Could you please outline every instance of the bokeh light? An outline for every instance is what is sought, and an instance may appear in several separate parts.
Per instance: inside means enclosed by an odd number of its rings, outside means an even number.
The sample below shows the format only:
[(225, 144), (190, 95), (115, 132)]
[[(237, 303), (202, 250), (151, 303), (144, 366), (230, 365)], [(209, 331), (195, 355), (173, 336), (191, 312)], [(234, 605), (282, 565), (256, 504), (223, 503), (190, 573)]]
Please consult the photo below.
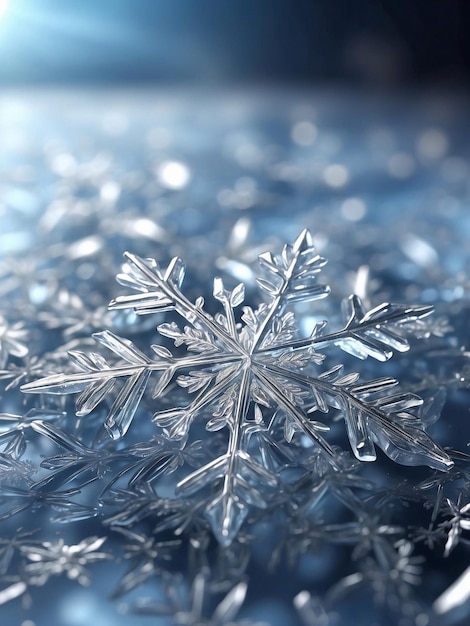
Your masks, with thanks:
[(2, 19), (5, 15), (8, 9), (9, 4), (9, 0), (0, 0), (0, 19)]

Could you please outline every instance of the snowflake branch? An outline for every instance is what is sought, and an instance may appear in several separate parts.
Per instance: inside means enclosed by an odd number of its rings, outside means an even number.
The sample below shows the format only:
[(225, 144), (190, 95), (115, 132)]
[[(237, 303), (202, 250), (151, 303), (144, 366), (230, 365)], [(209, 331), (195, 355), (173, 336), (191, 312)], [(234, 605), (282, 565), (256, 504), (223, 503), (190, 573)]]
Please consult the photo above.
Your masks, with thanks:
[(215, 383), (208, 391), (205, 386), (198, 395), (187, 407), (171, 409), (159, 412), (155, 414), (152, 421), (162, 428), (166, 429), (168, 436), (172, 438), (182, 438), (186, 434), (194, 415), (221, 395), (223, 391), (229, 387), (236, 379), (239, 375), (240, 369), (238, 368), (230, 375)]
[[(448, 455), (428, 437), (422, 428), (409, 424), (406, 428), (392, 419), (394, 414), (409, 420), (411, 416), (417, 423), (419, 419), (404, 412), (399, 403), (403, 396), (392, 396), (388, 398), (391, 409), (390, 415), (384, 412), (372, 403), (361, 400), (360, 395), (367, 395), (384, 389), (388, 386), (398, 384), (394, 379), (380, 379), (356, 385), (344, 385), (342, 378), (332, 383), (325, 379), (311, 377), (285, 370), (273, 364), (263, 364), (265, 369), (279, 376), (291, 378), (305, 387), (323, 392), (326, 403), (331, 405), (330, 397), (340, 398), (340, 402), (332, 405), (337, 408), (338, 404), (344, 407), (344, 417), (348, 427), (348, 435), (354, 452), (359, 460), (372, 461), (376, 458), (373, 446), (375, 441), (391, 459), (395, 460), (400, 459), (402, 463), (414, 465), (419, 464), (419, 456), (424, 457), (428, 466), (445, 471), (449, 470), (454, 464)], [(380, 434), (370, 427), (369, 420), (371, 420), (384, 431), (387, 441), (381, 440)], [(397, 403), (397, 411), (393, 410), (393, 403)], [(272, 388), (279, 395), (276, 386), (272, 384)], [(383, 406), (386, 398), (378, 402)]]
[[(140, 285), (130, 284), (135, 288), (145, 289), (146, 293), (132, 296), (121, 296), (111, 301), (109, 305), (109, 309), (133, 308), (137, 314), (155, 313), (157, 311), (174, 310), (193, 325), (198, 321), (202, 324), (219, 339), (223, 342), (230, 351), (239, 351), (239, 345), (230, 334), (200, 307), (193, 304), (183, 295), (179, 288), (182, 281), (182, 276), (178, 275), (178, 280), (175, 285), (171, 276), (176, 266), (182, 274), (181, 266), (184, 270), (181, 259), (175, 257), (171, 262), (163, 278), (158, 268), (154, 271), (139, 257), (126, 251), (125, 256), (128, 260), (148, 281), (144, 286), (140, 280)], [(155, 285), (161, 292), (153, 292), (149, 290)]]
[(279, 389), (269, 378), (259, 366), (256, 366), (255, 372), (258, 379), (267, 392), (276, 402), (281, 407), (292, 417), (297, 424), (320, 449), (330, 463), (335, 469), (340, 470), (344, 469), (343, 464), (341, 460), (333, 449), (316, 431), (315, 426), (302, 411), (292, 403), (283, 395)]
[(90, 372), (65, 373), (51, 375), (23, 385), (20, 390), (25, 393), (47, 393), (60, 395), (77, 393), (83, 390), (88, 384), (105, 379), (128, 377), (139, 373), (144, 370), (153, 371), (166, 371), (170, 369), (175, 374), (179, 369), (202, 367), (209, 365), (225, 364), (238, 361), (236, 355), (227, 354), (207, 357), (195, 356), (186, 356), (179, 358), (173, 358), (167, 361), (150, 361), (144, 366), (140, 365), (118, 366)]
[[(259, 259), (261, 264), (275, 279), (273, 283), (258, 279), (258, 284), (273, 298), (269, 305), (265, 315), (255, 334), (250, 352), (252, 354), (259, 351), (259, 347), (265, 332), (274, 316), (282, 312), (285, 297), (290, 295), (292, 300), (317, 298), (327, 296), (329, 292), (329, 287), (321, 285), (311, 286), (312, 276), (319, 271), (326, 261), (317, 255), (307, 259), (304, 265), (298, 267), (301, 256), (313, 253), (313, 248), (309, 231), (305, 229), (297, 238), (293, 245), (284, 247), (282, 258), (283, 267), (278, 259), (273, 259), (270, 254), (260, 255)], [(291, 282), (293, 278), (302, 281), (292, 288)]]
[(425, 305), (405, 305), (384, 303), (365, 313), (358, 296), (352, 295), (346, 301), (351, 313), (346, 324), (341, 330), (326, 334), (318, 334), (318, 327), (310, 337), (285, 343), (281, 346), (259, 348), (258, 353), (273, 353), (282, 349), (300, 350), (307, 348), (319, 348), (333, 344), (361, 359), (371, 356), (380, 361), (387, 361), (393, 354), (393, 350), (404, 352), (409, 350), (408, 340), (394, 332), (397, 328), (406, 330), (406, 324), (410, 324), (430, 315), (433, 311), (433, 307)]
[(250, 368), (245, 365), (243, 372), (231, 421), (229, 422), (230, 434), (229, 441), (226, 453), (197, 470), (178, 483), (177, 488), (178, 493), (190, 494), (200, 490), (205, 486), (222, 478), (222, 487), (215, 496), (211, 496), (207, 502), (205, 511), (213, 530), (219, 541), (223, 546), (228, 546), (233, 541), (248, 513), (248, 503), (263, 509), (266, 505), (263, 495), (258, 488), (251, 484), (249, 477), (261, 480), (265, 487), (273, 487), (277, 485), (277, 480), (271, 473), (261, 466), (243, 450), (243, 428), (250, 401), (250, 391), (252, 374)]

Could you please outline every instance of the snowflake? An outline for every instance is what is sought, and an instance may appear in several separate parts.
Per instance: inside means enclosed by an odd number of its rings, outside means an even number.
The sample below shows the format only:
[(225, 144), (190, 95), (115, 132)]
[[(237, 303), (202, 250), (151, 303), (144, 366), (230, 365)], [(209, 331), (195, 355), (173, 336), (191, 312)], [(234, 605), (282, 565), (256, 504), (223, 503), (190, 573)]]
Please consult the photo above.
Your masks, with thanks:
[(338, 604), (338, 600), (356, 590), (363, 588), (372, 591), (372, 597), (374, 604), (384, 607), (392, 613), (394, 620), (388, 623), (415, 624), (419, 622), (415, 617), (422, 612), (422, 607), (416, 600), (414, 596), (414, 588), (420, 583), (423, 567), (424, 557), (417, 555), (413, 555), (413, 544), (405, 539), (401, 539), (394, 543), (384, 541), (380, 550), (357, 559), (358, 570), (337, 582), (333, 587), (328, 590), (326, 597), (328, 604), (334, 606)]
[(308, 231), (302, 232), (292, 245), (285, 245), (281, 255), (260, 254), (259, 261), (263, 275), (256, 282), (267, 299), (255, 309), (245, 306), (239, 319), (234, 311), (245, 300), (243, 283), (228, 291), (219, 277), (214, 280), (213, 294), (224, 310), (213, 316), (207, 312), (202, 296), (193, 303), (180, 291), (186, 267), (178, 256), (163, 271), (154, 259), (143, 259), (127, 252), (124, 270), (116, 279), (139, 293), (121, 296), (109, 303), (111, 309), (131, 308), (139, 315), (173, 311), (188, 323), (182, 329), (174, 320), (160, 324), (157, 329), (163, 341), (170, 339), (177, 349), (173, 351), (161, 344), (151, 346), (154, 355), (150, 358), (131, 342), (107, 330), (92, 335), (99, 345), (113, 352), (112, 362), (101, 354), (71, 350), (68, 354), (80, 371), (49, 376), (22, 386), (24, 392), (67, 394), (81, 392), (76, 402), (76, 415), (85, 416), (111, 394), (116, 393), (104, 425), (113, 439), (122, 438), (129, 429), (152, 376), (156, 378), (151, 397), (167, 401), (176, 384), (194, 397), (183, 407), (177, 399), (171, 408), (157, 410), (152, 419), (168, 440), (181, 440), (184, 446), (190, 429), (195, 420), (204, 421), (207, 432), (225, 430), (228, 434), (226, 450), (178, 482), (177, 495), (189, 497), (202, 492), (203, 509), (218, 540), (226, 546), (235, 538), (251, 507), (266, 508), (269, 493), (279, 488), (279, 477), (268, 461), (272, 425), (282, 423), (284, 444), (305, 436), (314, 452), (336, 472), (349, 471), (342, 454), (324, 438), (330, 426), (315, 418), (320, 414), (344, 421), (351, 448), (359, 461), (374, 461), (378, 445), (392, 460), (407, 465), (426, 464), (435, 469), (448, 470), (454, 462), (424, 431), (424, 420), (420, 420), (423, 399), (409, 392), (390, 393), (397, 381), (389, 376), (361, 382), (357, 373), (344, 373), (343, 366), (321, 367), (331, 346), (362, 359), (388, 360), (395, 351), (406, 352), (409, 348), (406, 332), (418, 335), (424, 319), (433, 311), (431, 306), (384, 303), (366, 312), (358, 296), (353, 295), (344, 301), (345, 324), (341, 329), (327, 333), (325, 321), (317, 323), (308, 337), (301, 337), (290, 305), (328, 297), (330, 287), (317, 283), (317, 276), (327, 261), (315, 253)]
[(89, 585), (91, 581), (86, 565), (101, 561), (110, 558), (110, 554), (99, 550), (107, 538), (94, 536), (84, 539), (75, 545), (67, 545), (62, 538), (54, 542), (45, 541), (40, 545), (27, 545), (21, 546), (20, 550), (29, 562), (25, 566), (26, 573), (34, 585), (43, 585), (51, 576), (65, 573), (71, 580), (76, 580), (82, 585)]
[(444, 556), (449, 556), (459, 542), (462, 531), (466, 531), (470, 530), (470, 503), (461, 506), (461, 501), (462, 493), (460, 493), (457, 503), (452, 502), (448, 497), (447, 500), (447, 504), (452, 517), (449, 521), (442, 524), (443, 527), (448, 527), (447, 540), (445, 546)]
[(106, 540), (105, 537), (90, 536), (73, 545), (66, 544), (63, 539), (52, 541), (27, 541), (28, 534), (24, 533), (17, 536), (16, 542), (11, 542), (7, 547), (20, 553), (22, 561), (18, 574), (3, 578), (12, 584), (0, 590), (0, 606), (18, 597), (25, 596), (31, 587), (40, 587), (46, 584), (52, 576), (64, 575), (84, 586), (90, 586), (91, 578), (87, 566), (107, 560), (111, 558), (111, 554), (100, 550)]
[(17, 322), (11, 325), (7, 321), (0, 313), (0, 368), (3, 368), (6, 364), (10, 355), (19, 358), (24, 358), (28, 353), (28, 348), (24, 342), (27, 338), (28, 333), (22, 322)]
[(163, 560), (170, 561), (173, 555), (175, 548), (179, 547), (181, 543), (179, 539), (167, 541), (157, 541), (154, 537), (135, 533), (127, 529), (117, 528), (117, 530), (133, 543), (125, 545), (124, 559), (131, 559), (132, 564), (129, 570), (122, 578), (112, 595), (115, 598), (119, 598), (152, 577), (156, 577), (164, 575), (164, 571), (156, 560)]
[(160, 603), (156, 604), (152, 601), (140, 600), (133, 609), (137, 614), (162, 617), (167, 615), (172, 617), (172, 623), (176, 626), (269, 626), (265, 623), (248, 620), (234, 621), (245, 599), (247, 588), (246, 582), (242, 581), (235, 585), (230, 590), (217, 605), (209, 617), (204, 602), (207, 596), (207, 581), (202, 571), (195, 578), (189, 592), (181, 589), (181, 583), (176, 577), (172, 579), (168, 576), (162, 577), (162, 582), (168, 601), (167, 605)]

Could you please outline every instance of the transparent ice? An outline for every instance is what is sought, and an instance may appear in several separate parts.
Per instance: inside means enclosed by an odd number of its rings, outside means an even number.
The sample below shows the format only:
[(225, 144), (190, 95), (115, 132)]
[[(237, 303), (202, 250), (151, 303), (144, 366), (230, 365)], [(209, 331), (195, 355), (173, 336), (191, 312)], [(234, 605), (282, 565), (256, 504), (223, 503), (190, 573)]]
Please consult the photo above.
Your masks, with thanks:
[[(197, 509), (207, 518), (217, 539), (227, 547), (235, 538), (252, 508), (267, 509), (272, 493), (282, 490), (282, 480), (273, 468), (273, 454), (300, 437), (306, 437), (310, 451), (331, 468), (332, 476), (341, 477), (348, 467), (342, 455), (326, 439), (332, 420), (343, 420), (352, 450), (358, 461), (375, 461), (377, 446), (394, 461), (407, 465), (424, 465), (447, 472), (454, 462), (425, 432), (425, 424), (420, 418), (423, 400), (413, 392), (392, 390), (398, 382), (390, 376), (361, 381), (357, 373), (345, 373), (342, 364), (324, 368), (325, 353), (335, 347), (361, 360), (370, 357), (384, 363), (395, 353), (409, 350), (408, 334), (418, 334), (424, 319), (433, 311), (431, 306), (384, 303), (366, 311), (356, 294), (343, 302), (344, 327), (327, 333), (325, 320), (316, 323), (309, 337), (298, 336), (293, 307), (327, 297), (330, 289), (316, 280), (326, 261), (315, 252), (309, 232), (304, 230), (292, 244), (285, 245), (280, 255), (260, 254), (261, 275), (256, 281), (266, 300), (255, 309), (245, 306), (239, 319), (235, 310), (245, 301), (243, 283), (227, 290), (221, 278), (214, 279), (213, 295), (224, 311), (213, 315), (207, 312), (202, 296), (191, 302), (181, 290), (185, 269), (182, 259), (175, 257), (165, 270), (154, 261), (127, 253), (124, 271), (116, 277), (121, 284), (138, 292), (117, 297), (110, 304), (110, 309), (132, 309), (139, 315), (174, 312), (188, 324), (182, 328), (174, 321), (158, 324), (159, 343), (151, 346), (151, 358), (130, 341), (106, 329), (93, 335), (97, 343), (111, 353), (112, 361), (97, 352), (68, 351), (78, 371), (53, 375), (23, 385), (21, 390), (28, 393), (65, 394), (80, 393), (76, 401), (76, 415), (82, 417), (92, 412), (103, 400), (113, 397), (104, 425), (112, 439), (119, 440), (128, 432), (148, 387), (156, 410), (151, 419), (161, 432), (159, 443), (154, 443), (145, 464), (136, 463), (129, 485), (154, 480), (163, 470), (168, 473), (182, 461), (193, 422), (203, 421), (207, 432), (228, 431), (226, 449), (177, 482), (175, 497), (198, 497)], [(71, 452), (47, 463), (59, 473), (62, 465), (73, 476), (85, 471), (100, 472), (108, 454), (87, 449), (77, 440), (38, 419), (32, 427)], [(161, 409), (158, 401), (174, 392), (174, 383), (192, 395), (191, 401)], [(164, 338), (170, 339), (177, 350), (172, 351), (164, 345)], [(284, 442), (275, 438), (280, 423)]]

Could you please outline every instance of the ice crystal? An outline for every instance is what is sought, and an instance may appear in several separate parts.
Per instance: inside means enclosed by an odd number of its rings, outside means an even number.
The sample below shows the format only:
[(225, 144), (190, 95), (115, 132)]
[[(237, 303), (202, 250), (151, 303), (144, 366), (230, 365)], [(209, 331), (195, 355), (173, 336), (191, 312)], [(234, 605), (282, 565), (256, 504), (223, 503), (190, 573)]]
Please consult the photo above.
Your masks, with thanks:
[(392, 609), (400, 608), (403, 613), (409, 615), (415, 613), (417, 609), (413, 601), (413, 586), (419, 585), (424, 557), (413, 556), (413, 544), (405, 540), (400, 540), (394, 544), (389, 542), (382, 542), (380, 550), (375, 550), (374, 554), (358, 561), (359, 571), (344, 578), (329, 592), (331, 597), (336, 599), (343, 594), (351, 593), (353, 589), (364, 585), (371, 588), (375, 596), (374, 600), (380, 604), (389, 604)]
[(90, 585), (90, 577), (85, 566), (110, 558), (110, 554), (100, 551), (107, 537), (89, 537), (74, 545), (66, 545), (62, 539), (52, 542), (44, 542), (40, 545), (21, 545), (20, 550), (29, 562), (25, 566), (25, 572), (34, 585), (43, 585), (51, 576), (65, 573), (68, 578), (77, 580), (81, 585)]
[(138, 613), (146, 615), (158, 616), (171, 615), (175, 626), (269, 626), (264, 623), (249, 620), (233, 621), (245, 600), (247, 586), (245, 582), (240, 582), (231, 589), (219, 603), (211, 615), (207, 616), (204, 605), (204, 601), (207, 595), (206, 589), (207, 583), (205, 575), (201, 573), (195, 577), (189, 593), (184, 594), (180, 581), (166, 577), (163, 581), (165, 585), (168, 605), (157, 604), (143, 600), (135, 607)]
[(131, 566), (128, 571), (122, 578), (117, 587), (113, 593), (113, 597), (120, 597), (126, 593), (137, 587), (150, 578), (162, 575), (162, 569), (158, 562), (164, 560), (171, 560), (172, 552), (181, 545), (181, 540), (160, 541), (156, 540), (154, 536), (149, 537), (144, 534), (138, 534), (120, 527), (119, 532), (123, 534), (130, 542), (125, 547), (124, 558), (131, 560)]
[(447, 499), (447, 505), (453, 517), (445, 524), (448, 530), (444, 553), (447, 557), (455, 548), (459, 542), (462, 531), (466, 531), (470, 530), (470, 503), (461, 506), (461, 495), (460, 493), (459, 500), (456, 504), (449, 499)]
[(21, 321), (10, 325), (6, 319), (0, 314), (0, 368), (3, 368), (10, 356), (22, 358), (28, 354), (28, 348), (24, 342), (27, 338), (28, 333)]
[(22, 415), (0, 413), (0, 446), (4, 446), (3, 450), (5, 454), (10, 455), (15, 459), (21, 458), (26, 450), (27, 444), (25, 434), (29, 428), (33, 427), (35, 423), (44, 420), (57, 420), (65, 415), (61, 412), (55, 411), (50, 412), (33, 409)]
[(4, 544), (4, 554), (3, 559), (8, 558), (6, 565), (8, 567), (15, 551), (19, 554), (21, 561), (20, 573), (5, 578), (5, 580), (10, 579), (11, 584), (0, 590), (0, 605), (13, 599), (27, 594), (29, 589), (33, 587), (41, 587), (47, 583), (52, 576), (66, 575), (69, 579), (77, 581), (81, 585), (88, 586), (92, 582), (87, 566), (109, 559), (112, 554), (100, 550), (106, 540), (106, 537), (88, 537), (73, 545), (68, 545), (61, 539), (54, 541), (35, 541), (28, 539), (29, 533), (19, 533), (16, 539)]
[[(159, 443), (132, 450), (136, 460), (131, 486), (153, 480), (158, 474), (176, 470), (183, 461), (192, 423), (203, 421), (208, 432), (223, 430), (229, 434), (224, 451), (217, 448), (214, 457), (177, 482), (176, 494), (182, 498), (199, 498), (199, 504), (219, 541), (226, 546), (233, 541), (251, 509), (267, 509), (270, 495), (281, 487), (274, 459), (300, 437), (306, 437), (314, 462), (330, 468), (328, 484), (337, 482), (350, 466), (342, 453), (325, 438), (331, 424), (342, 418), (353, 453), (359, 461), (375, 461), (377, 445), (392, 460), (405, 465), (427, 465), (438, 470), (449, 470), (454, 462), (426, 433), (422, 398), (408, 391), (390, 392), (398, 381), (388, 376), (360, 382), (358, 373), (345, 373), (343, 365), (323, 366), (335, 347), (359, 359), (389, 360), (393, 353), (409, 350), (407, 335), (419, 335), (432, 306), (383, 303), (367, 311), (358, 296), (352, 295), (343, 302), (344, 326), (328, 333), (325, 321), (316, 322), (309, 336), (301, 337), (294, 318), (297, 304), (326, 298), (331, 290), (316, 279), (327, 261), (315, 252), (308, 230), (303, 232), (277, 256), (265, 252), (259, 256), (262, 275), (256, 280), (265, 300), (256, 309), (245, 305), (239, 318), (234, 310), (245, 300), (243, 283), (227, 290), (221, 278), (214, 279), (213, 295), (224, 311), (213, 315), (207, 311), (202, 296), (193, 303), (180, 291), (186, 267), (178, 256), (163, 270), (156, 261), (127, 253), (124, 271), (116, 277), (121, 284), (139, 293), (120, 296), (110, 303), (110, 309), (132, 309), (139, 315), (174, 312), (187, 322), (182, 328), (172, 319), (158, 325), (160, 342), (151, 346), (153, 354), (150, 358), (132, 342), (107, 329), (92, 335), (98, 344), (112, 354), (111, 360), (100, 352), (68, 351), (71, 359), (79, 371), (57, 374), (23, 385), (23, 392), (58, 394), (79, 393), (75, 412), (80, 418), (92, 412), (105, 398), (114, 397), (104, 425), (112, 439), (117, 440), (127, 434), (148, 387), (156, 410), (152, 419), (161, 432)], [(49, 468), (65, 467), (72, 477), (81, 472), (99, 473), (108, 452), (101, 451), (99, 461), (95, 452), (61, 432), (52, 424), (36, 421), (31, 427), (70, 451), (67, 456), (47, 461)], [(174, 387), (185, 388), (192, 399), (182, 406)], [(283, 442), (272, 435), (282, 424)], [(173, 351), (164, 345), (168, 338), (176, 345)], [(175, 394), (175, 404), (168, 409), (168, 398)], [(29, 504), (31, 499), (17, 492)]]

